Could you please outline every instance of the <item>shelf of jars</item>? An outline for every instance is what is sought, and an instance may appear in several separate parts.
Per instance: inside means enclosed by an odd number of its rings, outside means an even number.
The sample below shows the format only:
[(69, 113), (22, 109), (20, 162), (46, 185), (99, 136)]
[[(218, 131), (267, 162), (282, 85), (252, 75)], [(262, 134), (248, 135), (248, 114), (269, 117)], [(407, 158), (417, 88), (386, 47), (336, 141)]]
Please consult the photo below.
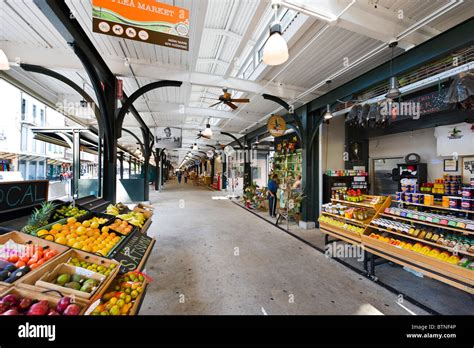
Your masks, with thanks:
[(321, 232), (326, 234), (353, 244), (361, 244), (361, 237), (364, 232), (378, 211), (383, 208), (390, 205), (391, 200), (390, 197), (362, 195), (349, 195), (347, 194), (342, 196), (336, 195), (332, 198), (330, 203), (322, 205), (321, 215), (319, 219), (319, 225)]
[(474, 221), (471, 214), (465, 214), (461, 209), (444, 207), (440, 207), (434, 204), (430, 205), (423, 203), (407, 204), (407, 208), (400, 207), (399, 202), (393, 201), (399, 206), (389, 206), (382, 208), (371, 221), (361, 237), (362, 243), (367, 251), (398, 264), (415, 270), (426, 276), (448, 284), (472, 294), (474, 290)]

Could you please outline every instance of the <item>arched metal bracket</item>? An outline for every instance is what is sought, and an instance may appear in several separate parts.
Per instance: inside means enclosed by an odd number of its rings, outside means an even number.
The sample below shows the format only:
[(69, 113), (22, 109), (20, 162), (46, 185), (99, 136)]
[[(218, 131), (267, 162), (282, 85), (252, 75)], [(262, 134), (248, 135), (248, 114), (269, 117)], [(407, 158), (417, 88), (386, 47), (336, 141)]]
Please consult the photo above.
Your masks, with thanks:
[(244, 148), (240, 140), (233, 135), (227, 132), (222, 132), (221, 130), (220, 134), (225, 135), (230, 137), (235, 141), (237, 142), (240, 148), (241, 149), (243, 150)]
[(22, 63), (21, 62), (20, 67), (25, 71), (37, 73), (45, 75), (51, 77), (60, 81), (64, 83), (73, 89), (82, 96), (84, 100), (93, 105), (94, 110), (93, 110), (98, 122), (100, 122), (101, 116), (100, 111), (95, 102), (83, 89), (74, 82), (66, 77), (52, 70), (40, 66)]
[(161, 81), (153, 82), (142, 87), (135, 91), (132, 95), (128, 97), (126, 101), (122, 106), (117, 116), (117, 123), (116, 123), (118, 135), (120, 138), (120, 133), (126, 113), (136, 100), (146, 93), (154, 89), (165, 87), (180, 87), (183, 83), (180, 81), (165, 80)]

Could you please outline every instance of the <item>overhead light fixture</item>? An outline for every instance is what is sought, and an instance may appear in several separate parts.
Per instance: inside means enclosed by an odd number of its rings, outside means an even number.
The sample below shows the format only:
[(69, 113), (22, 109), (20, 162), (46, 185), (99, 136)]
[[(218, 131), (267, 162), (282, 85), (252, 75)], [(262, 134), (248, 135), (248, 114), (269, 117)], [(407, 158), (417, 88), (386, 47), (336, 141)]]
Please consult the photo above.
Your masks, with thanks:
[(213, 134), (211, 128), (209, 120), (208, 121), (207, 125), (206, 123), (206, 129), (201, 133), (206, 137), (210, 137), (208, 138), (212, 137)]
[(198, 150), (198, 146), (197, 143), (194, 143), (192, 147), (193, 150)]
[(401, 93), (398, 87), (398, 81), (396, 76), (394, 76), (393, 62), (394, 60), (394, 50), (398, 43), (397, 41), (392, 41), (388, 44), (391, 49), (391, 53), (390, 70), (391, 76), (389, 82), (389, 89), (386, 95), (386, 98), (393, 99), (397, 98), (401, 96)]
[[(334, 117), (330, 109), (330, 105), (328, 104), (327, 103), (327, 108), (325, 114), (323, 115), (323, 119), (326, 121), (328, 121)], [(328, 94), (330, 91), (330, 85), (332, 81), (333, 80), (327, 80), (326, 83), (328, 86)]]
[(275, 16), (275, 20), (270, 26), (270, 35), (265, 44), (263, 51), (263, 61), (265, 64), (273, 66), (282, 64), (288, 60), (289, 56), (288, 50), (288, 46), (286, 40), (282, 36), (282, 29), (280, 21), (278, 19), (278, 10), (280, 6), (279, 1), (272, 1), (272, 6)]
[(392, 99), (398, 98), (401, 94), (401, 93), (398, 87), (398, 82), (396, 77), (394, 76), (392, 76), (389, 81), (389, 89), (386, 95), (387, 98)]
[(330, 105), (328, 103), (327, 105), (327, 109), (323, 117), (326, 121), (331, 119), (335, 116), (332, 113), (330, 109)]
[(0, 49), (0, 70), (8, 70), (10, 69), (10, 65), (8, 59), (6, 55), (2, 49)]

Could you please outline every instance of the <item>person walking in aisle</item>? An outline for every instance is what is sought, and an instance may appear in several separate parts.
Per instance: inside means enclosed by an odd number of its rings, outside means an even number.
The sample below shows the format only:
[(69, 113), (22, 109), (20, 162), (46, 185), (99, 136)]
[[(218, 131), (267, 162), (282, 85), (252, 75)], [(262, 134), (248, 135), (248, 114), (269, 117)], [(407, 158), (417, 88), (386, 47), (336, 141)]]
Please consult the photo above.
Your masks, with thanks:
[(178, 180), (178, 184), (181, 184), (182, 176), (182, 175), (181, 171), (178, 171), (177, 176)]
[(275, 173), (270, 179), (268, 183), (268, 192), (269, 208), (269, 212), (271, 217), (276, 217), (276, 210), (277, 202), (276, 195), (278, 188), (278, 182), (277, 184), (278, 177)]
[(186, 172), (185, 170), (184, 175), (185, 184), (187, 184), (188, 180), (188, 178), (189, 174), (187, 170)]

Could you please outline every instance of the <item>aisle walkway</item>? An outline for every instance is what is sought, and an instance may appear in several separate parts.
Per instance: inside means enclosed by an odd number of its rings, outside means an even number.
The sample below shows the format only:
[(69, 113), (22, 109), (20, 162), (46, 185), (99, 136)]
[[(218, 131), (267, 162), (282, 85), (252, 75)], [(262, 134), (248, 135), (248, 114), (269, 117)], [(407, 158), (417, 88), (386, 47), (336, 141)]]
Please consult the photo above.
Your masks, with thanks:
[(422, 310), (404, 301), (401, 305), (397, 303), (397, 296), (332, 260), (328, 259), (324, 255), (227, 200), (212, 198), (222, 197), (222, 193), (212, 192), (204, 188), (169, 182), (161, 193), (151, 193), (151, 199), (158, 211), (148, 233), (158, 240), (147, 264), (147, 272), (154, 280), (148, 289), (140, 314), (248, 314), (252, 315), (275, 314), (411, 314), (425, 314)]

